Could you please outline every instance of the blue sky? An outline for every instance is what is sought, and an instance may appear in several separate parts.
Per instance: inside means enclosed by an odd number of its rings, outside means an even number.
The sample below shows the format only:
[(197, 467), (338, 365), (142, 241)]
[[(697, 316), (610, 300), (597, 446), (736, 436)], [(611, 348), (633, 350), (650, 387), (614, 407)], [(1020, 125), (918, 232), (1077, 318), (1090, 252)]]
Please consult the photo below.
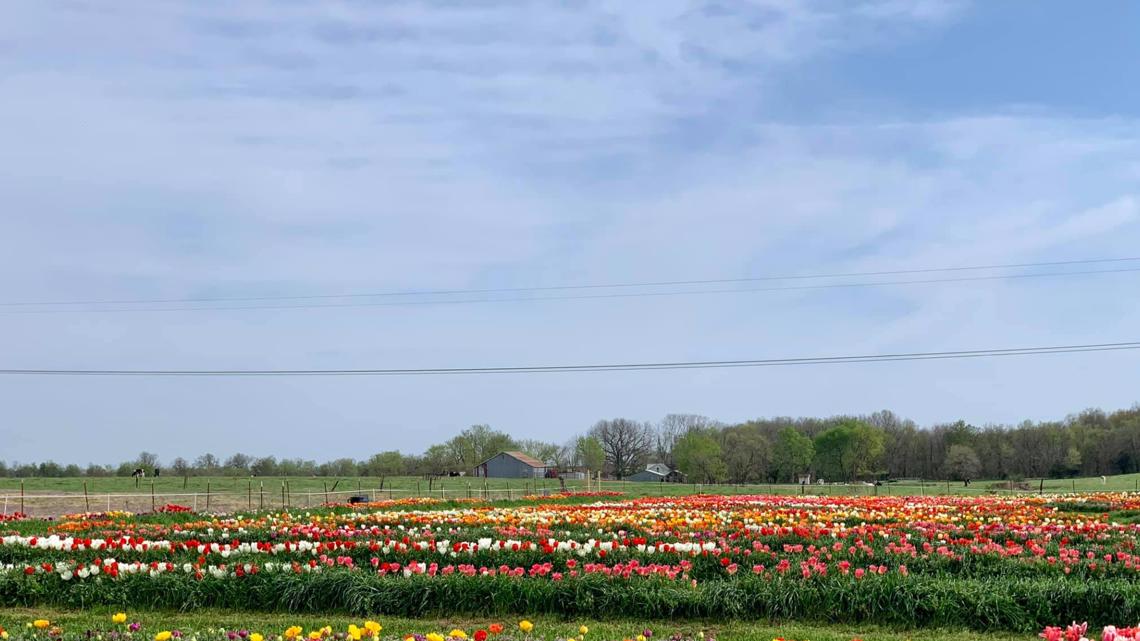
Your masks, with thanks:
[[(1132, 2), (977, 2), (942, 0), (658, 2), (102, 3), (77, 1), (14, 3), (0, 22), (0, 194), (5, 195), (0, 244), (0, 289), (4, 301), (178, 298), (529, 286), (878, 270), (1135, 256), (1140, 246), (1140, 9)], [(518, 435), (562, 441), (604, 416), (656, 420), (668, 412), (702, 413), (729, 422), (760, 416), (862, 413), (888, 408), (926, 424), (963, 419), (977, 423), (1057, 418), (1089, 406), (1123, 408), (1139, 401), (1135, 353), (990, 360), (773, 369), (465, 378), (116, 379), (4, 378), (0, 383), (0, 459), (118, 462), (145, 448), (166, 457), (243, 452), (324, 459), (398, 448), (415, 452), (475, 422)], [(1140, 314), (1135, 273), (1058, 279), (685, 297), (402, 307), (0, 315), (4, 368), (329, 368), (466, 366), (803, 356), (1136, 340)]]

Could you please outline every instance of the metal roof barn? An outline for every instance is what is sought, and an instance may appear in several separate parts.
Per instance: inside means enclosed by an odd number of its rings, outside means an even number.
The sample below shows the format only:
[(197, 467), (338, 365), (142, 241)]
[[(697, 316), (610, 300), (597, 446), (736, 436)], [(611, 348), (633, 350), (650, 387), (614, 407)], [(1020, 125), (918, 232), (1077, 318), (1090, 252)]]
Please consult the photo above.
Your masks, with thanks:
[(524, 453), (516, 451), (504, 451), (486, 460), (475, 467), (472, 474), (477, 477), (498, 478), (543, 478), (548, 467), (542, 462)]

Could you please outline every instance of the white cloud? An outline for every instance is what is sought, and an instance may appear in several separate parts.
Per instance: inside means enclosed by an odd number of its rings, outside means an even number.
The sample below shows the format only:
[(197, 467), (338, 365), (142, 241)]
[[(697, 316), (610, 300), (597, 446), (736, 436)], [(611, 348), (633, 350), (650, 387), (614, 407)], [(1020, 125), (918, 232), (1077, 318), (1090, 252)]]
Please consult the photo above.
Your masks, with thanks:
[[(0, 288), (8, 300), (312, 293), (490, 285), (531, 285), (963, 265), (1133, 254), (1138, 244), (1136, 162), (1140, 149), (1134, 121), (1067, 118), (1044, 109), (908, 121), (871, 114), (857, 124), (767, 121), (763, 107), (786, 71), (812, 59), (883, 46), (962, 17), (959, 3), (926, 1), (690, 3), (586, 2), (555, 9), (548, 3), (239, 4), (27, 5), (0, 25), (0, 120), (12, 124), (0, 149), (0, 189), (7, 200), (0, 246)], [(998, 284), (466, 307), (258, 313), (0, 316), (7, 340), (0, 363), (22, 366), (431, 366), (833, 354), (914, 348), (988, 346), (1107, 336), (1140, 321), (1128, 297), (1100, 298), (1100, 279), (1040, 285)], [(146, 425), (177, 426), (160, 434), (179, 447), (194, 447), (210, 434), (231, 436), (233, 423), (270, 420), (287, 430), (337, 424), (358, 437), (378, 422), (431, 428), (487, 419), (521, 431), (541, 421), (552, 438), (602, 415), (692, 409), (730, 420), (754, 414), (856, 411), (879, 400), (923, 417), (950, 418), (955, 408), (903, 367), (856, 380), (844, 371), (707, 373), (693, 378), (670, 376), (434, 381), (165, 382), (68, 384), (66, 404), (52, 381), (18, 381), (0, 393), (11, 413), (30, 424), (68, 425), (99, 416), (120, 439), (137, 439)], [(426, 442), (409, 429), (390, 431), (391, 445), (415, 449)], [(234, 448), (263, 451), (266, 431), (252, 428)], [(1005, 408), (1028, 408), (1031, 391), (1006, 391)], [(34, 458), (47, 437), (30, 436), (19, 447), (24, 458)], [(1113, 313), (1081, 316), (1077, 304), (1095, 301)], [(1075, 388), (1041, 412), (1093, 391)], [(1109, 383), (1097, 394), (1123, 396), (1125, 384)], [(1043, 374), (1028, 366), (1017, 373), (1030, 383)], [(711, 121), (724, 143), (705, 144)]]

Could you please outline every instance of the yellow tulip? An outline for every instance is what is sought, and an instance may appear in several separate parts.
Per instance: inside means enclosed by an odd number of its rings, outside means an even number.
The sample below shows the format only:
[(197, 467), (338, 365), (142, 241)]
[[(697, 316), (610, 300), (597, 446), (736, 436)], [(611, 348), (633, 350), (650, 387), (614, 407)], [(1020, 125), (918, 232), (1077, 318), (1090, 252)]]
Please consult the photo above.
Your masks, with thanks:
[(286, 629), (283, 636), (287, 639), (294, 639), (303, 633), (303, 628), (299, 626), (292, 626)]
[(348, 627), (348, 636), (354, 641), (359, 641), (362, 637), (362, 631), (359, 627), (354, 624), (350, 624)]
[(50, 621), (45, 619), (38, 619), (33, 621), (32, 625), (38, 629), (42, 629), (46, 628), (50, 626)]
[(264, 636), (258, 633), (251, 633), (249, 636), (249, 640), (252, 641), (264, 641)]
[(444, 637), (442, 635), (432, 632), (434, 633), (429, 633), (426, 637), (427, 641), (444, 641)]
[(319, 630), (314, 630), (309, 633), (309, 639), (315, 640), (319, 640), (322, 636), (322, 632)]
[(169, 641), (173, 634), (169, 631), (161, 631), (154, 635), (154, 641)]
[(383, 629), (381, 625), (374, 621), (364, 621), (364, 627), (375, 636)]
[(640, 633), (636, 638), (637, 641), (646, 641), (646, 637), (644, 635), (640, 635)]
[(534, 627), (533, 623), (528, 620), (521, 620), (518, 625), (520, 629), (525, 633), (528, 633), (532, 631)]
[(582, 624), (579, 628), (579, 632), (582, 636), (583, 635), (587, 634), (589, 630), (587, 626)]
[(454, 629), (449, 632), (449, 636), (452, 638), (465, 639), (467, 638), (467, 634), (462, 630), (458, 629)]
[(121, 612), (117, 613), (112, 616), (112, 622), (116, 624), (120, 624), (125, 623), (127, 619), (127, 614)]

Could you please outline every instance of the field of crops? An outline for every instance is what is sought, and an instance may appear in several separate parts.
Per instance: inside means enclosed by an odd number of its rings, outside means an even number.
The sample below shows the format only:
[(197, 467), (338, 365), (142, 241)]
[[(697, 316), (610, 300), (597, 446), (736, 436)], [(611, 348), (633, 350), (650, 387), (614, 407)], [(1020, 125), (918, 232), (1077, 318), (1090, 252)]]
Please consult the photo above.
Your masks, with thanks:
[[(0, 530), (0, 607), (37, 611), (192, 612), (207, 608), (250, 613), (358, 617), (357, 634), (364, 621), (389, 617), (429, 621), (461, 616), (468, 621), (508, 623), (504, 638), (532, 633), (515, 625), (528, 617), (553, 617), (561, 621), (596, 620), (703, 622), (699, 627), (744, 623), (801, 622), (866, 626), (870, 629), (967, 629), (1033, 637), (1049, 626), (1075, 620), (1103, 625), (1140, 621), (1139, 494), (1107, 493), (1038, 497), (702, 495), (682, 497), (554, 496), (493, 505), (479, 500), (402, 499), (366, 505), (217, 516), (170, 510), (149, 516), (97, 512), (48, 521), (7, 517)], [(48, 635), (54, 628), (46, 617), (44, 625), (18, 628), (21, 635)], [(328, 635), (356, 638), (348, 628)], [(487, 628), (455, 629), (469, 636)], [(695, 624), (677, 635), (697, 635)], [(558, 636), (576, 636), (563, 624)]]

